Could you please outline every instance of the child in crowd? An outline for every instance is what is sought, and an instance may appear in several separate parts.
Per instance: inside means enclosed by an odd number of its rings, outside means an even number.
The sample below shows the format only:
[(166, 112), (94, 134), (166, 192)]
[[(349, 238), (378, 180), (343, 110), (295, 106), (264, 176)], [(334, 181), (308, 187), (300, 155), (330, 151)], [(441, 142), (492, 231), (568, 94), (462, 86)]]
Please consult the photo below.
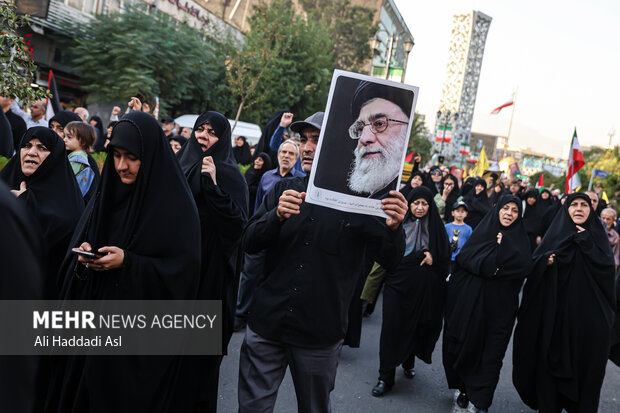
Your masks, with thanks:
[(458, 201), (453, 206), (451, 213), (454, 219), (454, 221), (447, 224), (445, 226), (451, 246), (452, 253), (451, 260), (451, 269), (453, 267), (456, 257), (469, 237), (472, 235), (472, 228), (468, 225), (464, 223), (464, 221), (468, 214), (468, 207), (466, 203), (462, 201)]
[(95, 177), (95, 173), (90, 166), (87, 153), (90, 151), (96, 139), (95, 131), (93, 127), (83, 122), (74, 121), (67, 124), (65, 128), (64, 139), (66, 150), (70, 152), (68, 157), (83, 198), (89, 190)]

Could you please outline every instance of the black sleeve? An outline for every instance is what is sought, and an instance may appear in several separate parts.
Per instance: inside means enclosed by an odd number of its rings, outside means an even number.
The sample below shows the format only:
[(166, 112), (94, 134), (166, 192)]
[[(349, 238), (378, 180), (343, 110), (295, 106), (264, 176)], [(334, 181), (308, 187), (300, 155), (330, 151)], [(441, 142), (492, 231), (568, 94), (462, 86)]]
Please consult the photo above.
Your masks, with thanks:
[(4, 157), (9, 158), (13, 155), (14, 149), (13, 147), (14, 143), (13, 136), (10, 123), (5, 114), (3, 110), (0, 110), (0, 156)]
[(372, 217), (368, 237), (367, 253), (374, 261), (379, 263), (384, 268), (389, 271), (396, 269), (400, 262), (405, 252), (405, 238), (404, 231), (401, 224), (397, 230), (390, 229), (381, 218)]
[(265, 197), (259, 208), (257, 209), (245, 228), (242, 241), (243, 249), (248, 253), (256, 253), (265, 249), (272, 245), (277, 241), (282, 223), (277, 216), (277, 210), (278, 200), (284, 188), (278, 183)]
[(229, 194), (225, 193), (220, 187), (214, 184), (210, 175), (206, 173), (201, 173), (201, 194), (204, 202), (202, 203), (203, 211), (207, 216), (219, 235), (221, 240), (226, 242), (226, 247), (235, 247), (242, 234), (245, 221), (243, 217), (243, 213), (237, 205), (232, 200)]

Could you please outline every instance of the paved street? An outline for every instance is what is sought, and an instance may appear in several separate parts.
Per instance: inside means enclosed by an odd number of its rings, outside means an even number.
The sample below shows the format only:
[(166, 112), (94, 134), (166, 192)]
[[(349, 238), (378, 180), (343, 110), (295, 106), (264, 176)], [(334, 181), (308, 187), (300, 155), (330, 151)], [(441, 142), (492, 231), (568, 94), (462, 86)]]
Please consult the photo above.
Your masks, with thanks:
[[(376, 382), (378, 365), (378, 350), (381, 321), (381, 302), (374, 314), (364, 320), (361, 347), (357, 349), (343, 347), (335, 388), (332, 394), (332, 409), (334, 413), (417, 412), (430, 412), (465, 413), (466, 411), (454, 407), (454, 392), (448, 389), (444, 376), (441, 360), (441, 337), (434, 352), (432, 365), (427, 365), (420, 361), (416, 361), (416, 377), (412, 380), (407, 380), (402, 374), (402, 368), (397, 371), (396, 383), (392, 391), (382, 398), (371, 397), (370, 392)], [(229, 347), (230, 355), (224, 358), (221, 370), (220, 380), (218, 412), (227, 413), (237, 412), (237, 384), (239, 349), (244, 335), (240, 332), (234, 335)], [(506, 413), (534, 412), (522, 403), (511, 381), (511, 342), (506, 355), (500, 379), (490, 411)], [(615, 413), (620, 411), (620, 368), (610, 362), (607, 367), (607, 372), (602, 392), (599, 413)], [(279, 413), (296, 413), (296, 402), (293, 384), (288, 372), (279, 392), (275, 411)]]

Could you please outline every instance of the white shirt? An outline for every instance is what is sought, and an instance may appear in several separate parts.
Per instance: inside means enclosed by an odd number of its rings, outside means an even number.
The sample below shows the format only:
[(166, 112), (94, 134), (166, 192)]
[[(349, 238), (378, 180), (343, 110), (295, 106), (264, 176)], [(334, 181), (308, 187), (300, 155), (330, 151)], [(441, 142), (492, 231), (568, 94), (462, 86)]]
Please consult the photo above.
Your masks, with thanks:
[(43, 117), (36, 121), (33, 120), (32, 117), (22, 110), (14, 100), (10, 107), (11, 111), (22, 118), (26, 123), (28, 129), (35, 126), (39, 126), (48, 127), (48, 121)]

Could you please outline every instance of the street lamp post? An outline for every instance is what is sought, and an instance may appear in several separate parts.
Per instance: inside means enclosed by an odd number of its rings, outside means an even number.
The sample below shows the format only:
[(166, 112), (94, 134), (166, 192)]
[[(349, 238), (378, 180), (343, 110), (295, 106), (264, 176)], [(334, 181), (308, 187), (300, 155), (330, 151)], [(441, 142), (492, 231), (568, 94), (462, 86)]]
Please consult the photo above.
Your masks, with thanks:
[[(385, 29), (381, 29), (376, 33), (385, 32), (388, 37), (388, 52), (386, 60), (386, 67), (385, 80), (389, 79), (389, 75), (391, 66), (391, 61), (394, 53), (394, 49), (398, 47), (399, 36), (411, 37), (405, 32), (401, 32), (394, 34), (390, 33)], [(401, 83), (404, 83), (404, 77), (408, 61), (408, 57), (415, 43), (414, 42), (412, 37), (411, 40), (405, 40), (403, 43), (403, 47), (405, 51), (406, 55), (405, 61), (403, 67), (403, 73), (401, 76)], [(379, 38), (375, 37), (370, 40), (372, 49), (374, 50), (378, 49), (379, 44), (383, 44)]]
[[(437, 113), (438, 123), (438, 127), (442, 127), (443, 131), (442, 134), (440, 150), (440, 155), (443, 155), (443, 147), (446, 135), (447, 126), (451, 126), (452, 122), (451, 121), (452, 116), (455, 120), (458, 116), (458, 113), (452, 113), (448, 110), (444, 111), (439, 110)], [(443, 124), (442, 121), (442, 114), (443, 116)]]

